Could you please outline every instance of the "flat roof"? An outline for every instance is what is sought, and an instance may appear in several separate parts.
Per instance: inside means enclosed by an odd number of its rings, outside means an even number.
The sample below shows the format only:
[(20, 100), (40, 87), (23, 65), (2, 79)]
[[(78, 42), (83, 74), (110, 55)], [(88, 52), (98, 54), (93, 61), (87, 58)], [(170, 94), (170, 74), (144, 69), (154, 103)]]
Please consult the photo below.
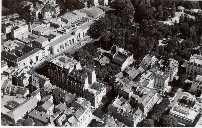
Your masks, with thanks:
[(40, 43), (42, 43), (49, 40), (47, 39), (49, 38), (43, 37), (45, 36), (41, 36), (38, 38), (34, 39), (34, 41), (36, 41)]
[(51, 46), (54, 46), (69, 38), (74, 35), (71, 34), (71, 32), (68, 32), (68, 33), (62, 36), (58, 39), (50, 43)]

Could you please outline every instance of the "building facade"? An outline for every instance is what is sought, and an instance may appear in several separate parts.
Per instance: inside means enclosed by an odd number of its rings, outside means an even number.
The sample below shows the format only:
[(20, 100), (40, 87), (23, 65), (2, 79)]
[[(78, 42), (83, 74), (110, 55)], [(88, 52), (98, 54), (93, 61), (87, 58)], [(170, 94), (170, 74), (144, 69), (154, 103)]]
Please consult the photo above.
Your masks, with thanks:
[(177, 75), (178, 71), (178, 67), (179, 65), (178, 61), (177, 61), (173, 59), (169, 59), (169, 62), (167, 67), (166, 65), (165, 71), (165, 75), (169, 76), (169, 81), (173, 81), (173, 78)]

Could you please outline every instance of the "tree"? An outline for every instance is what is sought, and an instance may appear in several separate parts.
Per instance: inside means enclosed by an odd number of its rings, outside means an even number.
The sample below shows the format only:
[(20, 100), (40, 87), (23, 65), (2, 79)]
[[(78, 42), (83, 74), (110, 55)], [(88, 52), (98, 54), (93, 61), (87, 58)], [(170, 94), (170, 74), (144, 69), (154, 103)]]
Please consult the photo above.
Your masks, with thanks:
[(29, 118), (27, 118), (23, 123), (24, 126), (32, 126), (34, 122), (33, 119)]
[(159, 123), (161, 127), (177, 127), (178, 125), (178, 121), (174, 116), (170, 115), (166, 115), (162, 117), (163, 118), (159, 120)]
[(137, 127), (154, 127), (154, 120), (152, 119), (146, 119), (142, 120), (139, 124), (138, 122)]
[(134, 12), (134, 7), (131, 2), (130, 0), (114, 0), (111, 5), (112, 8), (116, 9), (115, 13), (125, 21), (133, 20), (134, 13), (135, 11)]
[(80, 0), (66, 0), (68, 1), (64, 1), (66, 2), (64, 3), (66, 8), (69, 10), (80, 9), (84, 8), (85, 6), (84, 2)]
[(175, 17), (176, 8), (175, 1), (172, 5), (171, 10), (171, 17)]
[(18, 126), (23, 126), (24, 120), (25, 119), (19, 119), (15, 125)]
[(163, 20), (164, 16), (164, 12), (163, 11), (162, 6), (159, 6), (157, 9), (157, 18), (156, 16), (157, 20)]

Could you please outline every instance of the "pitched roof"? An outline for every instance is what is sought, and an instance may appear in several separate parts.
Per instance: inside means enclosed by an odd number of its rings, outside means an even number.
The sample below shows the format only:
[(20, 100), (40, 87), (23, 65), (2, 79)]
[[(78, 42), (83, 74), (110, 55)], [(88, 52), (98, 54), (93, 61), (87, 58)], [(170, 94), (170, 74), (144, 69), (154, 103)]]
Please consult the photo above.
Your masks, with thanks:
[(80, 116), (81, 117), (85, 110), (84, 109), (80, 107), (75, 113), (76, 118), (79, 120)]
[(31, 98), (27, 100), (16, 108), (8, 113), (7, 115), (13, 119), (16, 120), (20, 118), (21, 116), (25, 114), (29, 111), (33, 109), (37, 106), (38, 100), (36, 97), (32, 97), (34, 98)]
[(41, 50), (42, 49), (36, 48), (35, 49), (29, 52), (22, 56), (17, 59), (19, 61), (26, 59), (28, 57), (29, 57), (34, 54)]
[(48, 123), (49, 119), (50, 116), (47, 114), (46, 113), (35, 110), (34, 110), (28, 114), (30, 117), (35, 119), (39, 120), (44, 123)]
[[(5, 51), (2, 51), (1, 54), (1, 58), (4, 58), (5, 58), (5, 62), (6, 60), (11, 61), (16, 61), (17, 60), (17, 56), (16, 56)], [(3, 60), (4, 60), (4, 59), (3, 59)]]
[(125, 62), (128, 57), (127, 55), (123, 54), (122, 53), (118, 51), (118, 55), (117, 53), (112, 60), (114, 62), (119, 65), (121, 65)]
[(38, 108), (39, 111), (44, 111), (45, 112), (49, 109), (55, 105), (49, 100), (47, 101)]

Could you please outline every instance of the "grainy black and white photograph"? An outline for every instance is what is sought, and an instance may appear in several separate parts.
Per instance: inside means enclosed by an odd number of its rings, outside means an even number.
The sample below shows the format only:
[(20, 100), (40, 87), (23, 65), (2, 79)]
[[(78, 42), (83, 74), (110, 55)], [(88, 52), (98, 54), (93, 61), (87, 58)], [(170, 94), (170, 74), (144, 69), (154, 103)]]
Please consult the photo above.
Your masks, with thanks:
[(202, 127), (202, 0), (1, 0), (1, 95), (1, 127), (10, 126), (30, 126), (73, 127)]

